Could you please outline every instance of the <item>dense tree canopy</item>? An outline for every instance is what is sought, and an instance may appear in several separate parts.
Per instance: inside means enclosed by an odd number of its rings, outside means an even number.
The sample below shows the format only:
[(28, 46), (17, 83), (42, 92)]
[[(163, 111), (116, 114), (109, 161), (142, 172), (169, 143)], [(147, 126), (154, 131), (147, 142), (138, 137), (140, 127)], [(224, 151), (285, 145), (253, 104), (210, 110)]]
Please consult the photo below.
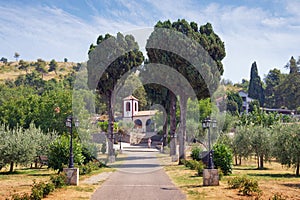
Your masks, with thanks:
[(108, 109), (109, 121), (108, 131), (110, 138), (111, 142), (109, 144), (109, 154), (111, 159), (113, 159), (113, 148), (112, 144), (114, 116), (114, 111), (113, 104), (115, 101), (113, 94), (115, 87), (122, 76), (127, 72), (141, 65), (144, 59), (142, 52), (140, 51), (137, 43), (132, 35), (126, 35), (125, 37), (119, 32), (116, 37), (106, 34), (105, 37), (100, 35), (97, 40), (97, 46), (93, 45), (90, 46), (89, 55), (89, 59), (87, 67), (88, 73), (88, 84), (91, 89), (97, 89), (97, 93), (107, 102)]
[(294, 166), (296, 169), (296, 175), (299, 176), (300, 172), (300, 128), (299, 124), (288, 124), (286, 125), (282, 125), (275, 128), (274, 134), (272, 139), (273, 143), (272, 144), (274, 148), (273, 149), (273, 156), (275, 156), (281, 163), (283, 165), (290, 167)]
[[(215, 90), (220, 80), (220, 76), (223, 72), (223, 66), (221, 61), (225, 56), (225, 49), (224, 44), (219, 37), (213, 30), (211, 24), (208, 23), (202, 26), (198, 29), (198, 25), (194, 22), (189, 23), (183, 19), (172, 23), (168, 20), (163, 22), (159, 21), (156, 25), (147, 42), (146, 48), (150, 63), (159, 63), (171, 67), (186, 78), (193, 89), (198, 99), (210, 97), (210, 93), (209, 89)], [(186, 109), (188, 96), (183, 89), (180, 95), (180, 107), (181, 111), (180, 124), (181, 132), (178, 137), (180, 145), (179, 159), (185, 158), (185, 148), (184, 144), (185, 140), (186, 118)], [(204, 61), (210, 60), (205, 58), (205, 49), (217, 66), (215, 70), (211, 64)], [(201, 74), (193, 64), (201, 66), (203, 70), (203, 74)], [(185, 35), (187, 38), (175, 34), (176, 32)], [(204, 50), (200, 51), (196, 45), (200, 45)], [(161, 48), (158, 48), (161, 44), (165, 45)], [(195, 57), (197, 63), (193, 63)], [(184, 58), (183, 54), (188, 56)], [(208, 76), (203, 77), (205, 73)]]
[(36, 128), (32, 123), (28, 129), (24, 129), (20, 127), (16, 127), (12, 129), (6, 128), (4, 124), (0, 126), (0, 169), (7, 164), (10, 164), (10, 172), (14, 171), (13, 170), (14, 164), (28, 164), (32, 162), (36, 159), (36, 156), (47, 155), (48, 151), (48, 147), (49, 141), (53, 140), (56, 136), (55, 132), (51, 133), (43, 133), (40, 128)]
[(280, 85), (283, 79), (283, 74), (282, 76), (281, 71), (275, 68), (271, 70), (270, 70), (265, 79), (266, 88), (265, 91), (265, 106), (269, 108), (276, 108), (276, 98), (275, 93), (277, 88), (276, 87)]

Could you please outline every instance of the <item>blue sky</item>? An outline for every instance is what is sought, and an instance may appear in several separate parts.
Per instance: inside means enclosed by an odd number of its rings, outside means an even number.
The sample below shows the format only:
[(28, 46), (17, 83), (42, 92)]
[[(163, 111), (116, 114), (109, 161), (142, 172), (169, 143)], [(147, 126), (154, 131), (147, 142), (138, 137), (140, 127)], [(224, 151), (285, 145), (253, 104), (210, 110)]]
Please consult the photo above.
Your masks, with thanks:
[(225, 43), (227, 55), (223, 61), (225, 70), (223, 77), (239, 83), (243, 78), (249, 79), (251, 63), (257, 62), (260, 75), (262, 79), (268, 71), (276, 67), (287, 73), (283, 67), (292, 56), (296, 57), (300, 56), (300, 0), (233, 0), (229, 1), (223, 0), (216, 1), (204, 0), (180, 0), (176, 1), (168, 0), (46, 0), (0, 0), (0, 57), (5, 57), (12, 61), (15, 52), (21, 54), (20, 59), (29, 60), (35, 60), (39, 58), (46, 60), (54, 59), (61, 61), (67, 57), (69, 61), (80, 62), (86, 61), (89, 45), (95, 41), (99, 34), (123, 32), (148, 32), (158, 20), (164, 20), (169, 19), (173, 21), (178, 19), (184, 18), (189, 21), (195, 21), (200, 25), (211, 22), (215, 31)]

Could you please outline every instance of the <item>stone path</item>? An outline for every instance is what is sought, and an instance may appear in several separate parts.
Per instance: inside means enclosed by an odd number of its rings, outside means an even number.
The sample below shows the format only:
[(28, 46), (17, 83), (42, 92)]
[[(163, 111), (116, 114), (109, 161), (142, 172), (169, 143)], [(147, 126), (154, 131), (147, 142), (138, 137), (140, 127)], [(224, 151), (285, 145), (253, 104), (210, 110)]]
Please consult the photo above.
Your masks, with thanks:
[(112, 173), (113, 172), (104, 172), (102, 173), (97, 175), (91, 176), (91, 177), (87, 179), (82, 182), (84, 184), (96, 184), (107, 179)]
[(124, 161), (122, 165), (115, 166), (118, 170), (110, 175), (108, 179), (100, 186), (92, 196), (92, 200), (138, 200), (182, 200), (186, 199), (185, 195), (174, 185), (164, 171), (159, 162), (157, 158), (157, 152), (123, 152), (127, 154), (126, 160)]

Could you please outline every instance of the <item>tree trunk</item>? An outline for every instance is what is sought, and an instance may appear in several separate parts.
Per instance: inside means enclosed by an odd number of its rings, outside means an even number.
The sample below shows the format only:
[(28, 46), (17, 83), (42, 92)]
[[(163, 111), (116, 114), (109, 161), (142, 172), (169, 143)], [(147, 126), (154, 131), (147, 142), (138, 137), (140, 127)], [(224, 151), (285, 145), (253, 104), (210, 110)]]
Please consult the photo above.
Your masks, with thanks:
[(14, 162), (12, 161), (10, 164), (10, 168), (9, 172), (12, 173), (13, 171), (14, 166)]
[(167, 125), (168, 125), (167, 121), (168, 123), (167, 118), (164, 123), (162, 133), (163, 131), (163, 146), (164, 148), (167, 144), (167, 138), (168, 132)]
[(172, 92), (170, 92), (170, 139), (171, 137), (170, 144), (170, 156), (175, 156), (176, 154), (176, 140), (175, 136), (176, 128), (176, 97), (174, 93)]
[(235, 157), (235, 164), (237, 167), (238, 163), (238, 156), (237, 155), (233, 156)]
[(260, 155), (259, 160), (260, 161), (259, 164), (259, 168), (262, 169), (264, 168), (264, 156), (262, 155)]
[(108, 149), (109, 163), (111, 163), (115, 162), (115, 155), (113, 147), (113, 137), (114, 119), (113, 111), (112, 98), (112, 94), (111, 91), (109, 96), (108, 94), (108, 114), (109, 118), (108, 125)]
[(242, 164), (242, 158), (243, 157), (239, 156), (239, 163), (240, 167)]
[(299, 176), (299, 168), (300, 166), (299, 159), (296, 165), (296, 176)]
[(187, 104), (187, 97), (184, 95), (182, 95), (180, 99), (180, 108), (181, 112), (180, 113), (180, 131), (178, 136), (179, 144), (179, 164), (182, 164), (181, 160), (184, 159), (186, 159), (185, 149), (186, 135), (186, 122)]
[(258, 168), (257, 166), (258, 170), (260, 165), (259, 158), (258, 154), (256, 154), (256, 155), (257, 160), (257, 164)]

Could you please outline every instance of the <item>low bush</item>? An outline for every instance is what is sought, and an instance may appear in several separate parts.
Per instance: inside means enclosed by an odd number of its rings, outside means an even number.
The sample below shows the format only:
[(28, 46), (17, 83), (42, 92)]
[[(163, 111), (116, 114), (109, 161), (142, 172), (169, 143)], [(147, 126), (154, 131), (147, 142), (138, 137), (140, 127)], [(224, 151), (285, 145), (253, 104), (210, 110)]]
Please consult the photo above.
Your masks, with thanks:
[(50, 182), (51, 183), (47, 183), (43, 189), (43, 195), (44, 197), (47, 196), (47, 195), (55, 190), (55, 185), (54, 184)]
[(280, 193), (276, 193), (272, 196), (273, 197), (268, 200), (286, 200), (286, 198)]
[(204, 165), (201, 161), (191, 160), (183, 160), (185, 159), (181, 160), (181, 163), (184, 164), (184, 165), (192, 170), (196, 170), (199, 177), (200, 176), (201, 176), (203, 172), (204, 166)]
[(31, 190), (31, 194), (26, 193), (20, 194), (16, 194), (12, 195), (12, 200), (40, 200), (48, 195), (49, 193), (54, 191), (55, 187), (53, 183), (48, 183), (42, 182), (36, 183), (34, 179), (33, 184)]
[(232, 173), (232, 164), (233, 156), (232, 152), (230, 148), (224, 144), (215, 144), (213, 148), (214, 149), (213, 156), (213, 161), (216, 167), (221, 169), (224, 175), (228, 175)]
[(47, 185), (43, 182), (37, 183), (34, 181), (31, 191), (32, 192), (30, 196), (30, 199), (33, 200), (40, 200), (44, 197), (47, 195), (44, 196), (44, 189), (46, 186)]
[(61, 173), (57, 175), (54, 175), (50, 176), (50, 179), (53, 184), (54, 184), (55, 188), (60, 188), (66, 185), (67, 179), (67, 177), (65, 173)]
[(191, 153), (191, 158), (194, 160), (200, 161), (201, 160), (201, 156), (200, 155), (202, 151), (203, 150), (199, 147), (193, 147)]
[(89, 162), (84, 165), (80, 165), (78, 166), (79, 168), (79, 174), (82, 175), (88, 174), (95, 170), (100, 169), (98, 168), (106, 167), (106, 165), (101, 162), (97, 160), (93, 160), (95, 161), (91, 161)]
[(12, 200), (31, 200), (30, 194), (26, 193), (22, 193), (24, 194), (16, 194), (12, 195)]
[(239, 191), (242, 195), (246, 195), (250, 196), (255, 194), (259, 195), (261, 192), (260, 188), (259, 188), (257, 180), (252, 179), (245, 176), (238, 176), (233, 178), (229, 180), (228, 179), (228, 184), (231, 189), (239, 189)]
[(237, 189), (242, 187), (247, 178), (244, 176), (238, 176), (236, 177), (235, 177), (231, 179), (228, 180), (228, 182), (229, 188), (233, 189)]

